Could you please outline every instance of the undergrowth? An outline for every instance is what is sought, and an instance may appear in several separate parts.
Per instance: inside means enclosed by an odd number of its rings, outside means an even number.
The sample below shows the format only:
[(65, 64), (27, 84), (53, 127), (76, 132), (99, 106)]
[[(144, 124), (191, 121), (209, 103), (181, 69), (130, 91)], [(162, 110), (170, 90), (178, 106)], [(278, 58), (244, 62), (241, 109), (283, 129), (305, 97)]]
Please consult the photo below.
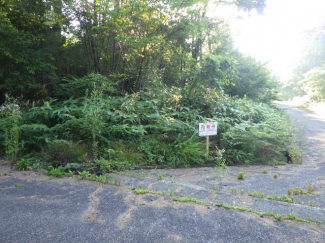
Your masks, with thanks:
[[(194, 166), (206, 163), (242, 164), (263, 163), (276, 160), (284, 163), (288, 162), (286, 154), (290, 154), (292, 163), (300, 160), (292, 136), (292, 127), (286, 115), (269, 105), (255, 102), (245, 99), (231, 98), (215, 90), (207, 90), (202, 95), (208, 95), (208, 99), (198, 99), (195, 103), (191, 103), (181, 89), (176, 87), (168, 88), (164, 86), (159, 89), (154, 89), (140, 93), (128, 94), (115, 94), (112, 83), (109, 90), (106, 86), (95, 86), (83, 97), (60, 100), (51, 99), (29, 104), (22, 104), (19, 108), (17, 101), (8, 98), (8, 102), (2, 106), (0, 116), (1, 129), (0, 142), (0, 151), (4, 151), (3, 155), (15, 159), (22, 156), (36, 157), (41, 158), (41, 162), (50, 165), (54, 168), (78, 164), (88, 168), (94, 168), (104, 172), (108, 172), (130, 169), (140, 166), (149, 166), (163, 165), (169, 168)], [(205, 139), (198, 136), (197, 131), (198, 123), (206, 120), (218, 122), (218, 135), (211, 138), (210, 153), (208, 159), (205, 155)], [(10, 110), (5, 107), (16, 107)], [(11, 114), (18, 114), (14, 118)], [(97, 80), (102, 77), (97, 75)]]

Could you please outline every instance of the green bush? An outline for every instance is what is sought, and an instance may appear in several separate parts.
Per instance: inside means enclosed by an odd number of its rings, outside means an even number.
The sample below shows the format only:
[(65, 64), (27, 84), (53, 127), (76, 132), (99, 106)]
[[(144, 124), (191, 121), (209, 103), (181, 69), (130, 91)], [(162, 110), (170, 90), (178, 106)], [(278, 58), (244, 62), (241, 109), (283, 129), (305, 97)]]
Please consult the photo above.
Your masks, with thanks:
[(91, 174), (87, 171), (84, 171), (80, 172), (79, 170), (78, 174), (81, 178), (86, 179), (89, 177), (90, 177)]
[(47, 169), (48, 176), (49, 175), (55, 177), (63, 177), (65, 174), (65, 168), (62, 166), (60, 166), (56, 168), (52, 166), (49, 166)]
[(26, 171), (31, 169), (30, 162), (30, 161), (26, 159), (23, 159), (19, 160), (16, 164), (16, 168), (19, 170)]

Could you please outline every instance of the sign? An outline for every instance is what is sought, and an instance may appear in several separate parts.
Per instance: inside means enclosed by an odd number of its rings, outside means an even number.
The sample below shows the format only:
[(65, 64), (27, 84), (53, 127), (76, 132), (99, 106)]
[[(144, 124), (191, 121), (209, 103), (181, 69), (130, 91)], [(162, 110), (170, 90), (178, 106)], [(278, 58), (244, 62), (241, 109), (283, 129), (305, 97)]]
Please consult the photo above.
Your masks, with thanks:
[(205, 123), (199, 123), (199, 136), (208, 136), (217, 135), (217, 122), (209, 122)]

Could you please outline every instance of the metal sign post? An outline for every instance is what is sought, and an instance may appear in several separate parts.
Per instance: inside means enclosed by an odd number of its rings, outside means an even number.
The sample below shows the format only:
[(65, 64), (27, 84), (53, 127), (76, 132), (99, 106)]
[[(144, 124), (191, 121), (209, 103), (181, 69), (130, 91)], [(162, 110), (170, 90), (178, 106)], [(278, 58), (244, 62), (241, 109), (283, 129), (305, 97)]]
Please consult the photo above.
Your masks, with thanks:
[(208, 160), (209, 154), (209, 147), (210, 145), (209, 140), (209, 136), (206, 136), (206, 157)]
[(207, 122), (205, 123), (199, 123), (199, 136), (205, 136), (206, 138), (206, 157), (208, 160), (209, 152), (209, 145), (210, 141), (209, 136), (217, 135), (217, 122)]

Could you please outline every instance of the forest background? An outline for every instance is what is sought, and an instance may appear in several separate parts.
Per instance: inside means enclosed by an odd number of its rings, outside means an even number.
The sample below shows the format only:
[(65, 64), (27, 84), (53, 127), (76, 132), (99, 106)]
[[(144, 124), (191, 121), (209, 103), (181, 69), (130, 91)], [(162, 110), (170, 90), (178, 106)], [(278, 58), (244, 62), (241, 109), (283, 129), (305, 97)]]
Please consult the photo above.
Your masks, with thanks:
[[(223, 19), (207, 17), (208, 6), (212, 3), (216, 7), (229, 4), (246, 11), (255, 10), (262, 12), (265, 5), (264, 0), (231, 0), (227, 1), (189, 0), (150, 1), (138, 0), (36, 0), (27, 1), (0, 0), (0, 112), (0, 154), (11, 161), (26, 164), (26, 168), (36, 165), (70, 168), (97, 168), (106, 172), (134, 168), (138, 166), (153, 166), (162, 165), (169, 168), (194, 166), (206, 163), (227, 164), (240, 164), (263, 163), (280, 164), (300, 161), (299, 153), (292, 135), (293, 128), (286, 115), (270, 104), (278, 97), (278, 81), (263, 63), (242, 54), (234, 48), (227, 23)], [(209, 157), (205, 156), (204, 139), (197, 137), (198, 122), (218, 121), (218, 136), (212, 138)]]

